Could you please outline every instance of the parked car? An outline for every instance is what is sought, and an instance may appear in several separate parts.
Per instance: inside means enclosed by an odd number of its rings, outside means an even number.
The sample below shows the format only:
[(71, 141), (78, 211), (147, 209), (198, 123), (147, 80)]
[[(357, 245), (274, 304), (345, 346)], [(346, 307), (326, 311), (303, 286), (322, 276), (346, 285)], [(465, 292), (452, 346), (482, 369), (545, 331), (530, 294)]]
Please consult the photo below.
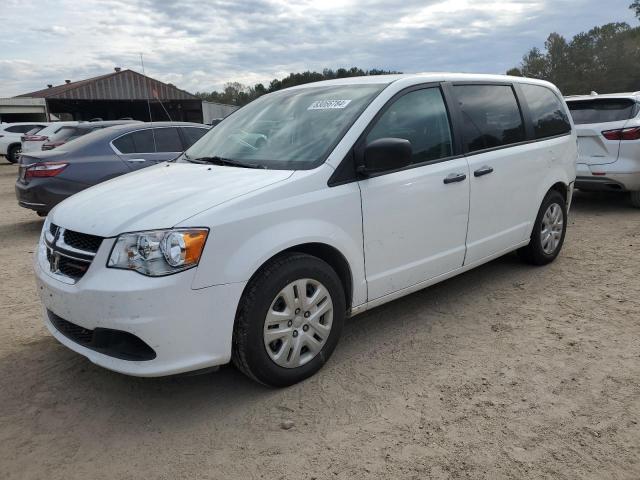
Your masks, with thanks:
[[(180, 122), (159, 122), (149, 123), (137, 122), (117, 125), (107, 128), (99, 127), (75, 140), (51, 151), (29, 152), (21, 156), (19, 174), (15, 186), (16, 195), (20, 206), (34, 210), (40, 215), (44, 215), (59, 202), (72, 195), (91, 186), (115, 177), (174, 158), (187, 148), (208, 131), (206, 125)], [(85, 128), (83, 124), (76, 127), (61, 127), (64, 128)]]
[(50, 124), (43, 128), (30, 131), (21, 136), (21, 154), (29, 152), (38, 151), (42, 151), (42, 146), (45, 142), (49, 141), (51, 137), (59, 133), (64, 128), (75, 127), (81, 122), (77, 121), (57, 121)]
[(96, 121), (80, 122), (76, 125), (70, 125), (64, 126), (57, 131), (41, 144), (41, 151), (51, 150), (94, 131), (118, 125), (137, 123), (135, 124), (143, 124), (144, 122), (133, 120), (116, 120), (110, 121), (94, 120)]
[(616, 94), (575, 96), (566, 99), (576, 127), (579, 155), (577, 167), (576, 188), (587, 191), (622, 191), (629, 192), (632, 205), (640, 209), (640, 92)]
[(46, 122), (21, 122), (17, 123), (0, 123), (0, 155), (4, 155), (10, 163), (15, 163), (17, 162), (21, 152), (21, 136), (27, 132), (34, 133), (46, 127), (49, 124)]
[[(515, 250), (528, 262), (541, 266), (554, 260), (563, 246), (576, 169), (577, 141), (564, 100), (553, 84), (524, 78), (484, 75), (424, 74), (349, 78), (303, 85), (265, 95), (245, 106), (210, 131), (176, 160), (87, 189), (56, 206), (45, 221), (35, 264), (38, 290), (45, 309), (44, 323), (60, 342), (101, 366), (131, 375), (158, 376), (214, 367), (231, 361), (254, 380), (273, 386), (290, 385), (314, 374), (330, 357), (339, 339), (344, 319), (453, 276)], [(242, 139), (246, 132), (267, 137), (259, 146)]]

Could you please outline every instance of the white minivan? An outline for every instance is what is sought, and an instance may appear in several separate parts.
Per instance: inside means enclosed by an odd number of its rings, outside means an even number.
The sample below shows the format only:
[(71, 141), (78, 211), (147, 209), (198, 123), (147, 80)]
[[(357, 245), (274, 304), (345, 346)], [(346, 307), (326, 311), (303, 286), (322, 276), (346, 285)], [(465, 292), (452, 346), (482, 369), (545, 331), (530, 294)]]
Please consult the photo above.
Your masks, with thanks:
[(34, 264), (47, 327), (61, 343), (108, 369), (137, 376), (159, 376), (212, 368), (232, 361), (251, 378), (271, 386), (287, 386), (314, 374), (331, 357), (346, 318), (433, 284), (516, 250), (529, 262), (540, 266), (554, 260), (562, 247), (576, 172), (577, 143), (567, 108), (558, 90), (549, 83), (516, 77), (457, 74), (420, 74), (351, 78), (308, 84), (265, 95), (230, 115), (177, 159), (94, 186), (62, 202), (48, 214)]

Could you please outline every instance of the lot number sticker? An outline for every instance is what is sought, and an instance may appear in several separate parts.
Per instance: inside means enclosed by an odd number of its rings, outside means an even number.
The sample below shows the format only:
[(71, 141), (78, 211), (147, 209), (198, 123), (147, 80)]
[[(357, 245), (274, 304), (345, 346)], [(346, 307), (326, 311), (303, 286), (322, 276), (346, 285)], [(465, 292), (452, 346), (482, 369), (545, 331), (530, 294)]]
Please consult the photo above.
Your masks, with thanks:
[(344, 109), (352, 100), (321, 100), (314, 102), (309, 106), (307, 110), (319, 110), (340, 109)]

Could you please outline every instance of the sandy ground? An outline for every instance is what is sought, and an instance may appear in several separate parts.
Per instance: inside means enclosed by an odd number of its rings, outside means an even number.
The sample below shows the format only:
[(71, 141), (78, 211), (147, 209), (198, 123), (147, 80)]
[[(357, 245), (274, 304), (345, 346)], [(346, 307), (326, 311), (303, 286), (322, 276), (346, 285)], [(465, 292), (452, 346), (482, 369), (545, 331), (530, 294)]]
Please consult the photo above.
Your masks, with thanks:
[[(205, 376), (144, 379), (127, 377), (101, 369), (57, 343), (41, 324), (30, 261), (43, 220), (16, 205), (13, 186), (17, 168), (0, 161), (0, 261), (3, 267), (0, 307), (0, 479), (209, 479), (500, 478), (599, 479), (640, 479), (640, 211), (629, 208), (622, 197), (576, 195), (564, 250), (554, 265), (542, 268), (526, 267), (513, 254), (446, 282), (351, 319), (332, 359), (316, 377), (285, 390), (268, 390), (248, 380), (229, 366)], [(282, 429), (283, 421), (292, 421), (293, 428)]]

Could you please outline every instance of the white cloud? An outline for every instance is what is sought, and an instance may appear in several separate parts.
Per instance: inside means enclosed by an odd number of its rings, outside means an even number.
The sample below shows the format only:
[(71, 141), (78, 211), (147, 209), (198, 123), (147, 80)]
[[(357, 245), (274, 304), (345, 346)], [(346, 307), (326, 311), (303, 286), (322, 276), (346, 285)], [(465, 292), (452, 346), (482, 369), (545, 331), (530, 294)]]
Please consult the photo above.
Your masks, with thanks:
[(144, 53), (147, 74), (192, 92), (220, 88), (227, 80), (253, 84), (301, 70), (358, 66), (364, 68), (385, 68), (408, 72), (431, 70), (501, 72), (518, 63), (522, 55), (532, 46), (541, 44), (550, 32), (557, 31), (568, 36), (596, 25), (612, 21), (634, 21), (627, 5), (630, 0), (610, 0), (604, 10), (599, 0), (490, 0), (483, 2), (468, 0), (300, 0), (255, 0), (248, 2), (236, 0), (130, 0), (61, 0), (54, 2), (42, 0), (2, 0), (3, 33), (0, 37), (0, 96), (14, 95), (43, 88), (49, 83), (60, 84), (66, 79), (76, 80), (108, 72), (115, 66), (140, 70), (139, 54)]

